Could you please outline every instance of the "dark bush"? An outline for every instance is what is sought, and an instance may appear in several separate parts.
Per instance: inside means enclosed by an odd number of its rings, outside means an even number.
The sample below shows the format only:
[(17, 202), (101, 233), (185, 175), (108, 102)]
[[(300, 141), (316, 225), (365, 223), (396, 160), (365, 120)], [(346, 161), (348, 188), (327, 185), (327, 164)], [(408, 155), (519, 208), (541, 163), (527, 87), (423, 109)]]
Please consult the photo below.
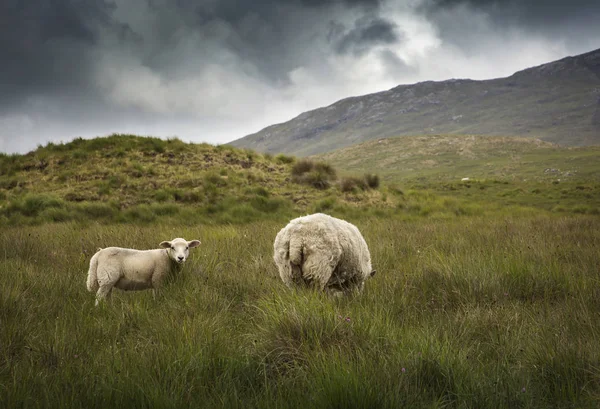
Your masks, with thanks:
[(340, 190), (343, 192), (354, 192), (358, 189), (365, 190), (367, 186), (366, 182), (362, 179), (355, 177), (345, 177), (340, 180)]
[(323, 162), (314, 162), (310, 160), (304, 159), (299, 161), (293, 166), (291, 171), (292, 175), (292, 180), (297, 183), (307, 184), (322, 190), (326, 189), (331, 185), (331, 181), (335, 180), (336, 176), (336, 172), (334, 168), (328, 164)]
[(364, 177), (366, 183), (369, 188), (376, 189), (380, 186), (380, 179), (378, 175), (376, 174), (365, 174)]
[(313, 162), (309, 160), (304, 159), (295, 163), (291, 170), (292, 176), (301, 176), (308, 172), (312, 170), (314, 166)]
[(283, 164), (289, 164), (295, 162), (296, 159), (294, 157), (285, 155), (283, 154), (279, 154), (275, 157), (275, 161), (278, 163)]

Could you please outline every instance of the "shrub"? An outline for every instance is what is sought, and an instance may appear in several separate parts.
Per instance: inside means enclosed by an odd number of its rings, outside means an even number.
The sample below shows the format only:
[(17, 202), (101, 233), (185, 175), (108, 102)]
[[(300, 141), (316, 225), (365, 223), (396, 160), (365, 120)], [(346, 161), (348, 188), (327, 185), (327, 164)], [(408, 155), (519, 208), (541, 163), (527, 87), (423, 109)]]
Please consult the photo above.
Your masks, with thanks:
[(377, 189), (380, 185), (380, 179), (378, 175), (376, 174), (364, 174), (364, 179), (368, 187), (373, 189)]
[(283, 154), (277, 154), (279, 155), (275, 156), (275, 160), (277, 163), (284, 164), (289, 164), (294, 163), (296, 159), (294, 157), (285, 155)]
[(53, 208), (60, 208), (64, 206), (64, 202), (60, 198), (49, 195), (41, 194), (39, 195), (28, 195), (23, 198), (23, 200), (18, 208), (21, 213), (26, 216), (37, 216), (41, 212), (46, 209)]
[(330, 165), (328, 163), (322, 162), (318, 162), (314, 164), (314, 170), (321, 173), (325, 174), (331, 177), (331, 178), (335, 178), (336, 176), (336, 172), (334, 168)]
[(159, 202), (163, 202), (169, 200), (172, 196), (173, 195), (169, 192), (163, 189), (160, 189), (155, 191), (153, 196), (155, 200)]
[(365, 190), (367, 186), (366, 182), (362, 179), (355, 177), (345, 177), (340, 180), (340, 190), (343, 192), (355, 192), (357, 188)]
[(308, 184), (318, 189), (326, 189), (331, 185), (331, 181), (336, 179), (336, 172), (334, 168), (328, 164), (323, 162), (314, 162), (310, 160), (304, 159), (299, 161), (293, 166), (291, 171), (292, 175), (292, 181), (296, 183)]
[(294, 164), (294, 165), (291, 170), (292, 176), (301, 176), (306, 173), (311, 171), (314, 167), (314, 163), (313, 162), (309, 160), (303, 159)]

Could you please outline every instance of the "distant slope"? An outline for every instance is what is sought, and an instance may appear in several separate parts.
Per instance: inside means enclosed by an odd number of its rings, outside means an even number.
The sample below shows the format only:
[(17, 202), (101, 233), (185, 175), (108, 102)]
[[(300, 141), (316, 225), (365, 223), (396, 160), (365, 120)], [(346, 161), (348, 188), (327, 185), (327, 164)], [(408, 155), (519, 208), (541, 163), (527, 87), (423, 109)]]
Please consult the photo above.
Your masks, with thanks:
[(326, 161), (338, 169), (354, 173), (373, 172), (380, 174), (386, 180), (397, 182), (414, 179), (426, 179), (430, 181), (455, 181), (467, 176), (472, 179), (493, 178), (507, 179), (552, 180), (559, 178), (600, 181), (600, 147), (564, 147), (532, 138), (504, 137), (473, 135), (445, 135), (410, 136), (389, 138), (366, 142), (316, 156), (314, 157)]
[(568, 211), (578, 213), (600, 214), (600, 146), (588, 147), (564, 147), (532, 138), (452, 135), (429, 135), (423, 136), (389, 138), (366, 142), (313, 157), (326, 161), (337, 168), (342, 173), (359, 175), (366, 172), (376, 172), (389, 185), (410, 193), (414, 188), (418, 192), (426, 191), (436, 195), (447, 196), (449, 200), (461, 199), (471, 203), (481, 203), (485, 207), (498, 205), (505, 206), (512, 205), (563, 212)]
[(456, 79), (439, 82), (428, 81), (411, 85), (402, 85), (384, 92), (344, 99), (329, 106), (304, 113), (287, 122), (270, 126), (258, 132), (232, 142), (231, 145), (270, 153), (280, 152), (304, 156), (326, 152), (368, 140), (393, 136), (424, 134), (470, 134), (526, 136), (566, 145), (578, 146), (600, 144), (600, 49), (591, 52), (520, 71), (509, 77), (483, 81)]

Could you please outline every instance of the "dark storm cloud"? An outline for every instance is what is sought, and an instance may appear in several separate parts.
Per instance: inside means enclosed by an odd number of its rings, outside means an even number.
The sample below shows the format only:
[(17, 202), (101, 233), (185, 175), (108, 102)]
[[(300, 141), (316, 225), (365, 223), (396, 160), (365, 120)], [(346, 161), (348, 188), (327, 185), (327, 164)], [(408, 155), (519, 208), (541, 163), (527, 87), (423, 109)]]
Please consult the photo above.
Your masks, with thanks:
[(577, 53), (600, 45), (596, 39), (600, 37), (600, 1), (594, 0), (551, 1), (535, 0), (426, 0), (417, 8), (438, 30), (440, 38), (447, 44), (455, 45), (467, 55), (478, 55), (492, 43), (496, 44), (498, 39), (518, 36), (525, 41), (535, 38), (543, 38), (552, 44), (563, 46)]
[(423, 3), (422, 10), (434, 14), (438, 11), (463, 5), (487, 13), (491, 16), (491, 21), (500, 24), (513, 23), (532, 28), (545, 28), (549, 31), (555, 29), (552, 25), (558, 23), (576, 19), (590, 20), (598, 16), (600, 9), (600, 2), (596, 0), (554, 0), (548, 1), (540, 0), (427, 0)]
[(399, 41), (400, 37), (395, 24), (380, 17), (374, 17), (364, 16), (356, 21), (353, 28), (347, 32), (343, 32), (343, 26), (335, 26), (330, 34), (330, 38), (341, 37), (336, 40), (335, 50), (341, 54), (352, 53), (359, 55), (363, 54), (374, 46), (379, 45), (393, 44)]
[(86, 86), (90, 62), (85, 51), (96, 44), (98, 27), (108, 23), (112, 6), (107, 2), (96, 0), (81, 1), (59, 0), (35, 1), (7, 0), (0, 3), (0, 57), (3, 61), (0, 65), (0, 103), (9, 101), (16, 102), (33, 93), (58, 92), (69, 92)]

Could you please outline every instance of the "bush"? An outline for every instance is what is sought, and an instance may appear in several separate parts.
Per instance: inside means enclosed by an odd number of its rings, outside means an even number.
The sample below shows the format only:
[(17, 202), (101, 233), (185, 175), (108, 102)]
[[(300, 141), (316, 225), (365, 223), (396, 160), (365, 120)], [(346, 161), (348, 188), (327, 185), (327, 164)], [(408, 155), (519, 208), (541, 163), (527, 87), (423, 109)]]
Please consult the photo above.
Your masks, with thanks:
[(343, 192), (355, 192), (357, 188), (362, 189), (360, 190), (365, 190), (367, 186), (366, 182), (362, 179), (355, 177), (345, 177), (340, 180), (340, 190)]
[(365, 174), (364, 177), (366, 183), (369, 188), (376, 189), (380, 186), (380, 179), (378, 175), (376, 174)]
[(168, 200), (172, 197), (172, 194), (169, 192), (163, 189), (160, 189), (154, 192), (154, 199), (159, 202), (164, 202)]
[(316, 171), (312, 171), (303, 177), (302, 183), (310, 185), (320, 190), (324, 190), (330, 187), (330, 176), (322, 172)]
[(277, 154), (279, 155), (275, 156), (275, 160), (277, 163), (284, 164), (288, 164), (293, 163), (295, 162), (295, 158), (291, 156), (289, 156), (282, 154)]
[(331, 185), (331, 181), (336, 179), (336, 170), (330, 165), (323, 162), (314, 162), (310, 160), (304, 159), (299, 161), (293, 166), (291, 171), (292, 177), (292, 181), (296, 183), (307, 184), (322, 190), (326, 189)]
[(309, 160), (303, 159), (294, 164), (291, 171), (293, 177), (294, 176), (299, 177), (312, 170), (314, 166), (313, 162)]
[(17, 210), (21, 213), (26, 216), (32, 217), (36, 216), (41, 212), (46, 209), (53, 208), (59, 208), (64, 207), (64, 202), (60, 198), (49, 195), (41, 194), (39, 195), (28, 195), (24, 197), (21, 203), (17, 204), (15, 210)]

